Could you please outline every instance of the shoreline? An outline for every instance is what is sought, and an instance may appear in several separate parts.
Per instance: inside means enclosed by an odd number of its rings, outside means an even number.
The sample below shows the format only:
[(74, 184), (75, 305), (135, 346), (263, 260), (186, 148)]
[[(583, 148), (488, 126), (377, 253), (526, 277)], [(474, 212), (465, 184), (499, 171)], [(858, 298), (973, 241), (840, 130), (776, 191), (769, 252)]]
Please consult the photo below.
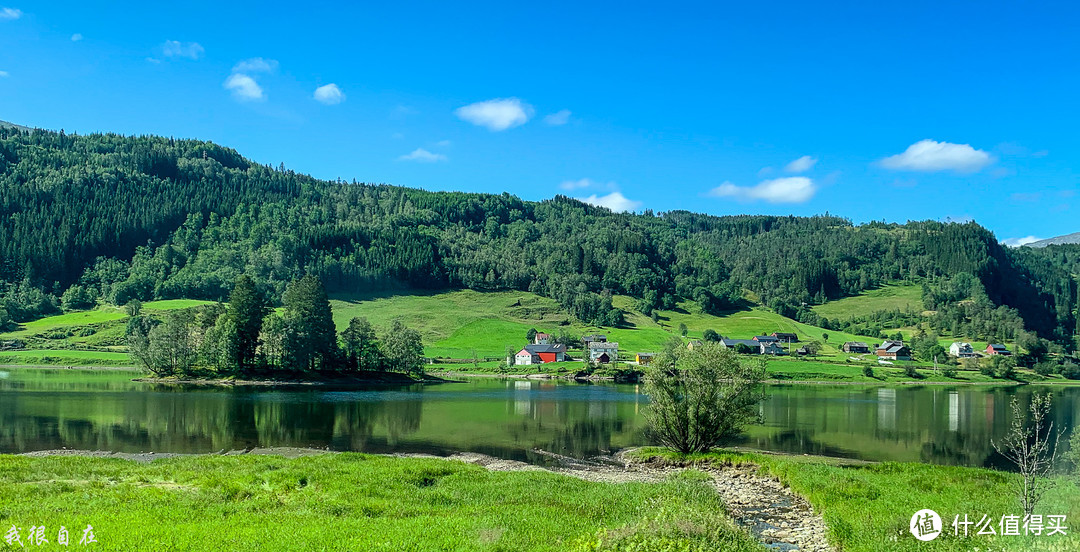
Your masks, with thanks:
[[(579, 377), (573, 374), (533, 373), (489, 373), (446, 371), (429, 371), (420, 379), (407, 378), (353, 378), (296, 380), (211, 378), (213, 379), (154, 377), (148, 375), (131, 380), (143, 383), (231, 387), (316, 386), (380, 384), (445, 383), (462, 383), (461, 378), (479, 378), (533, 380), (555, 380), (587, 382), (637, 383), (641, 381), (622, 381), (612, 376), (587, 376)], [(922, 381), (914, 380), (892, 381), (806, 380), (768, 379), (761, 382), (770, 385), (828, 385), (861, 386), (1020, 386), (1027, 385), (1050, 386), (1080, 386), (1080, 381), (1069, 380), (1057, 381), (960, 381)], [(62, 365), (40, 364), (0, 364), (0, 369), (69, 370), (82, 371), (146, 373), (134, 366)]]

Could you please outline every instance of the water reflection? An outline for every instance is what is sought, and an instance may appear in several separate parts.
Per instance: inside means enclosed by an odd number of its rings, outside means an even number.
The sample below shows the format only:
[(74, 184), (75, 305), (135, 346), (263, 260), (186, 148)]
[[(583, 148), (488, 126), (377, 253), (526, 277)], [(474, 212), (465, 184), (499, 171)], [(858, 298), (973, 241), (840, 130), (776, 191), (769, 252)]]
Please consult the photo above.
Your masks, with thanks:
[[(543, 462), (535, 448), (581, 458), (644, 443), (642, 413), (649, 405), (639, 386), (538, 381), (476, 379), (465, 383), (362, 389), (291, 388), (257, 389), (188, 388), (133, 383), (131, 374), (5, 369), (7, 376), (0, 379), (0, 452), (19, 452), (66, 447), (120, 451), (211, 452), (260, 446), (296, 446), (372, 452), (424, 452), (444, 455), (456, 451), (474, 451), (512, 459)], [(1026, 405), (1034, 388), (916, 386), (882, 387), (810, 385), (770, 387), (760, 407), (765, 423), (750, 429), (739, 444), (769, 450), (860, 458), (970, 465), (1001, 465), (990, 443), (1003, 434), (1010, 414), (1008, 404), (1014, 394)], [(1080, 388), (1044, 388), (1055, 393), (1055, 426), (1070, 427), (1080, 420)]]

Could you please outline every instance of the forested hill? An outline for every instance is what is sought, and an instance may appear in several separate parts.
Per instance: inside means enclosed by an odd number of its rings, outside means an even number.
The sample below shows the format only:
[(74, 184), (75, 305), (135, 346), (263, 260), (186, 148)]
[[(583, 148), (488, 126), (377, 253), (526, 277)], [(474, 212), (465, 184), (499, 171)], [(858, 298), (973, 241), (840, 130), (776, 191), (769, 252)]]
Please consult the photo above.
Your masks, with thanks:
[(396, 287), (530, 290), (553, 298), (585, 323), (618, 325), (623, 313), (611, 307), (611, 294), (636, 296), (641, 312), (673, 307), (680, 298), (697, 300), (707, 311), (720, 312), (753, 300), (791, 316), (827, 326), (807, 307), (900, 279), (917, 279), (927, 283), (927, 301), (970, 322), (971, 311), (947, 307), (975, 302), (996, 321), (995, 332), (1016, 333), (1020, 325), (1065, 343), (1075, 332), (1076, 284), (1062, 261), (1033, 251), (1004, 249), (989, 231), (973, 223), (912, 222), (904, 225), (875, 223), (858, 226), (838, 217), (712, 216), (684, 212), (617, 214), (564, 197), (532, 203), (507, 194), (438, 193), (392, 186), (324, 181), (249, 161), (233, 150), (203, 141), (101, 134), (82, 136), (0, 127), (0, 278), (3, 282), (3, 310), (16, 321), (36, 316), (62, 302), (69, 307), (101, 300), (122, 304), (133, 298), (224, 298), (239, 274), (249, 274), (274, 297), (280, 297), (285, 283), (308, 271), (320, 277), (332, 292)]

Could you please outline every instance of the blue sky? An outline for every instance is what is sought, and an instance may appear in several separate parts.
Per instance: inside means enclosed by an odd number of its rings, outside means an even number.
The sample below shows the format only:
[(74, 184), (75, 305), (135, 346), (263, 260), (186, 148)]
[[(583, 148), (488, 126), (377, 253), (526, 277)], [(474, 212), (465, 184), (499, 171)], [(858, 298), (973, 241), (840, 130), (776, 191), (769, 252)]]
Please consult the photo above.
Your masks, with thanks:
[(208, 139), (235, 148), (252, 159), (327, 178), (389, 183), (428, 189), (502, 193), (539, 201), (559, 193), (622, 209), (689, 210), (718, 214), (758, 213), (806, 215), (825, 212), (862, 220), (975, 219), (1005, 240), (1080, 232), (1078, 187), (1080, 51), (1074, 25), (1080, 18), (1076, 4), (870, 2), (812, 6), (805, 3), (449, 3), (370, 2), (357, 5), (217, 2), (145, 3), (32, 2), (0, 0), (0, 120), (83, 133), (106, 131)]

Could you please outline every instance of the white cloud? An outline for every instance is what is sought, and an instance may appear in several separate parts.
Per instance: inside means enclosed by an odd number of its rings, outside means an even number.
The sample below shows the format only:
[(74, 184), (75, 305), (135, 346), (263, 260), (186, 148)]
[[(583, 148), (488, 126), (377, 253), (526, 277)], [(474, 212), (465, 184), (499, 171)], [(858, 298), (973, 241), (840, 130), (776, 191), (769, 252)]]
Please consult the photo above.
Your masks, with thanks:
[(83, 40), (84, 36), (80, 33), (75, 33), (70, 37), (71, 41), (76, 42)]
[(223, 85), (228, 90), (230, 90), (234, 98), (241, 101), (256, 101), (266, 99), (263, 90), (253, 78), (245, 74), (239, 73), (234, 73), (227, 78)]
[(771, 203), (802, 203), (812, 198), (818, 189), (810, 178), (798, 176), (799, 177), (786, 177), (762, 181), (758, 185), (746, 187), (736, 185), (730, 182), (725, 182), (710, 191), (708, 195), (716, 197), (730, 197), (746, 201), (761, 200)]
[(531, 118), (534, 112), (533, 107), (522, 102), (517, 98), (500, 98), (474, 103), (455, 110), (455, 114), (461, 119), (478, 126), (482, 126), (492, 131), (501, 131), (524, 124)]
[(604, 183), (598, 182), (588, 178), (583, 178), (579, 180), (571, 180), (563, 181), (559, 186), (561, 189), (571, 191), (585, 189), (601, 189), (614, 191), (617, 189), (617, 185), (613, 182)]
[(9, 76), (9, 74), (7, 71), (1, 70), (0, 71), (0, 78), (5, 78)]
[(439, 153), (433, 153), (423, 148), (418, 148), (410, 153), (405, 155), (399, 156), (397, 160), (404, 161), (412, 161), (430, 163), (448, 160), (447, 156)]
[(18, 19), (22, 16), (23, 12), (21, 10), (12, 8), (2, 8), (0, 11), (0, 20), (13, 20)]
[(172, 40), (168, 40), (162, 44), (162, 52), (165, 57), (183, 57), (195, 60), (202, 56), (205, 51), (201, 45), (195, 42), (184, 43)]
[(155, 64), (160, 64), (162, 60), (155, 58), (151, 57), (147, 57), (145, 61)]
[(578, 198), (578, 200), (595, 206), (607, 208), (615, 212), (623, 212), (636, 210), (642, 206), (643, 202), (628, 199), (620, 191), (615, 191), (606, 195), (600, 196), (594, 194), (584, 198)]
[(437, 141), (436, 146), (445, 148), (446, 147), (452, 146), (452, 142), (449, 140), (442, 140), (438, 142)]
[(275, 60), (257, 57), (240, 61), (232, 68), (232, 72), (223, 85), (226, 89), (231, 91), (234, 98), (240, 101), (258, 101), (265, 100), (266, 96), (263, 89), (252, 75), (258, 73), (274, 73), (280, 64)]
[(555, 113), (549, 114), (544, 118), (544, 122), (549, 125), (556, 126), (564, 125), (568, 122), (571, 115), (571, 110), (564, 109)]
[(1027, 236), (1025, 237), (1004, 239), (1001, 243), (1009, 247), (1018, 247), (1042, 240), (1043, 239), (1035, 236)]
[(340, 103), (347, 99), (345, 95), (336, 84), (332, 83), (316, 88), (313, 98), (317, 101), (326, 105), (335, 105)]
[(278, 61), (271, 59), (266, 59), (259, 57), (239, 61), (232, 69), (232, 73), (271, 73), (276, 71), (279, 65)]
[(985, 151), (976, 149), (967, 144), (957, 144), (926, 139), (915, 143), (908, 147), (903, 153), (884, 158), (878, 163), (884, 168), (896, 170), (921, 171), (929, 172), (950, 170), (960, 172), (975, 172), (980, 170), (993, 162), (991, 155)]
[(817, 160), (810, 156), (803, 156), (785, 165), (784, 171), (790, 173), (802, 173), (808, 171), (816, 164)]

